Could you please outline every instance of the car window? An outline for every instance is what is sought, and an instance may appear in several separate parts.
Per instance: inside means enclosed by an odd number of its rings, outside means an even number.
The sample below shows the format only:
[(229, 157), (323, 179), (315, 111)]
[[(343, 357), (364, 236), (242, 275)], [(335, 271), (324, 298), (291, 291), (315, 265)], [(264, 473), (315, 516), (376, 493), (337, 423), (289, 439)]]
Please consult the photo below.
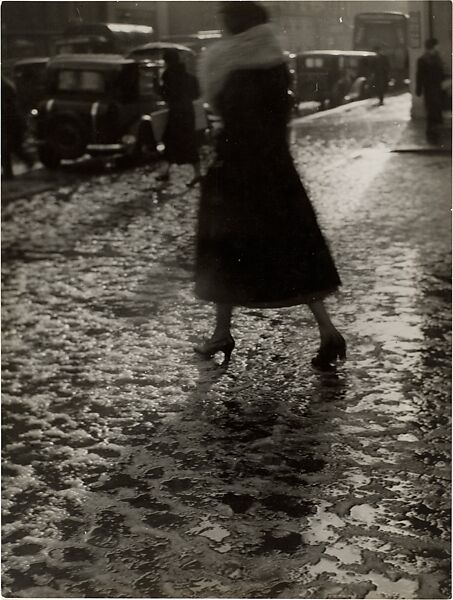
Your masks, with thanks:
[(305, 67), (308, 69), (316, 69), (323, 68), (324, 66), (324, 59), (321, 57), (307, 57), (305, 60)]
[(160, 83), (160, 73), (158, 67), (152, 67), (145, 65), (140, 67), (139, 82), (139, 88), (141, 94), (150, 94), (155, 92), (159, 89)]
[(61, 91), (78, 91), (101, 92), (105, 91), (105, 82), (102, 74), (95, 71), (71, 70), (63, 70), (58, 73), (57, 89)]
[(139, 81), (139, 89), (141, 95), (153, 95), (157, 100), (161, 99), (160, 84), (161, 86), (161, 77), (163, 69), (155, 65), (149, 66), (151, 65), (144, 65), (140, 66)]
[(80, 79), (80, 88), (84, 91), (104, 91), (105, 87), (104, 83), (104, 79), (100, 73), (89, 71), (82, 71)]
[(354, 69), (358, 68), (359, 64), (359, 57), (355, 56), (348, 56), (350, 57), (346, 57), (346, 66), (350, 68)]

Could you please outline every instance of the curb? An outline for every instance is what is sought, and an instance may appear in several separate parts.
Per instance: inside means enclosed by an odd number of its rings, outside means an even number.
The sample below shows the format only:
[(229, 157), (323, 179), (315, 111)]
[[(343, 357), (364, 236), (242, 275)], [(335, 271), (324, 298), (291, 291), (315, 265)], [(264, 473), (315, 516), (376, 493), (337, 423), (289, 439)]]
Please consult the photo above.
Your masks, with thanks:
[(298, 125), (301, 121), (305, 122), (313, 120), (340, 113), (348, 112), (352, 110), (357, 107), (363, 106), (370, 103), (375, 99), (371, 98), (367, 98), (367, 99), (350, 102), (346, 104), (336, 107), (318, 112), (305, 116), (299, 117), (293, 120), (293, 125)]
[(404, 147), (397, 147), (391, 150), (392, 153), (408, 153), (431, 154), (451, 154), (452, 150), (451, 146), (447, 147), (439, 146), (440, 147), (430, 146), (410, 146)]
[(55, 181), (41, 182), (35, 184), (37, 185), (30, 185), (24, 190), (21, 185), (21, 189), (7, 189), (10, 184), (2, 181), (1, 189), (1, 193), (2, 203), (4, 203), (18, 199), (22, 197), (26, 197), (40, 193), (50, 190), (54, 188), (56, 183)]

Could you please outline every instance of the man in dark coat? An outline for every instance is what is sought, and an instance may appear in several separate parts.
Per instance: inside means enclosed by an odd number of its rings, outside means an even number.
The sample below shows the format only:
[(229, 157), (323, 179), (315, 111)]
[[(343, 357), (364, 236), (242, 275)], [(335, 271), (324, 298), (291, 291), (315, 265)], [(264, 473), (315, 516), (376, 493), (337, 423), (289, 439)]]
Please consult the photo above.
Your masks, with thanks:
[(164, 157), (167, 163), (164, 171), (157, 178), (166, 182), (169, 178), (169, 172), (171, 164), (192, 164), (194, 171), (194, 176), (189, 184), (190, 187), (199, 181), (201, 173), (200, 166), (200, 160), (196, 135), (196, 123), (193, 102), (200, 94), (197, 78), (188, 73), (185, 66), (181, 61), (179, 53), (173, 49), (165, 50), (164, 57), (166, 67), (162, 77), (161, 95), (167, 103), (169, 111), (167, 125), (163, 137), (165, 148)]
[(1, 80), (1, 92), (2, 96), (1, 109), (1, 138), (2, 170), (4, 179), (11, 179), (13, 175), (12, 161), (14, 156), (20, 159), (30, 168), (33, 164), (33, 158), (25, 151), (23, 141), (25, 129), (24, 117), (21, 112), (18, 102), (17, 93), (14, 83), (2, 75)]
[(377, 55), (374, 64), (373, 72), (374, 80), (374, 88), (381, 107), (384, 103), (384, 96), (388, 86), (389, 76), (389, 63), (388, 59), (381, 51), (380, 47), (375, 47), (374, 50)]
[(434, 38), (430, 38), (425, 43), (425, 53), (418, 59), (416, 75), (416, 93), (418, 97), (423, 94), (426, 112), (427, 126), (426, 132), (428, 139), (436, 138), (438, 127), (442, 122), (442, 83), (444, 79), (444, 70), (441, 58), (438, 51), (438, 41)]

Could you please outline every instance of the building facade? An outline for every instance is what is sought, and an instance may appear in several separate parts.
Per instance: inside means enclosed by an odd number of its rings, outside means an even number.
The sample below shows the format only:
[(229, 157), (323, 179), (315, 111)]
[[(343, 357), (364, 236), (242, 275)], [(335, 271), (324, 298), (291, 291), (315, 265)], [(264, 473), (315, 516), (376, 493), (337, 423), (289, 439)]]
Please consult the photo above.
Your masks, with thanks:
[(120, 1), (116, 2), (102, 1), (82, 1), (78, 2), (53, 0), (49, 1), (27, 1), (5, 0), (1, 6), (2, 40), (2, 60), (22, 58), (34, 56), (47, 56), (52, 54), (54, 41), (71, 22), (107, 22), (134, 23), (152, 26), (158, 36), (159, 23), (158, 18), (158, 10), (164, 8), (165, 2), (144, 1), (140, 2)]
[(353, 39), (354, 19), (357, 14), (363, 12), (373, 12), (390, 11), (407, 13), (408, 8), (408, 2), (404, 0), (313, 0), (274, 2), (263, 2), (269, 9), (283, 47), (288, 50), (295, 52), (317, 49), (336, 50), (350, 50), (353, 46)]
[[(2, 51), (3, 59), (52, 54), (52, 40), (61, 33), (68, 24), (74, 21), (131, 23), (153, 26), (156, 38), (192, 34), (202, 30), (220, 29), (221, 25), (218, 15), (219, 2), (215, 0), (166, 0), (134, 2), (126, 0), (114, 1), (28, 1), (6, 0), (1, 5), (2, 29)], [(266, 0), (262, 3), (268, 8), (283, 47), (287, 50), (298, 51), (317, 49), (351, 49), (355, 13), (360, 12), (373, 12), (389, 10), (407, 12), (408, 1), (398, 0), (297, 0), (274, 1)]]

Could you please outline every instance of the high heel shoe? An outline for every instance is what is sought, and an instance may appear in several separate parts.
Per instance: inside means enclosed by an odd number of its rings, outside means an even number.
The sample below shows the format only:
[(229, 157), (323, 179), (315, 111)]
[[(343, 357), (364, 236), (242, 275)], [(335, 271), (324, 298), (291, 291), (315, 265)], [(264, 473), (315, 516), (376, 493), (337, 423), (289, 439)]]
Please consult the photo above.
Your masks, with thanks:
[(201, 181), (202, 177), (201, 175), (197, 175), (199, 176), (195, 176), (188, 184), (187, 182), (187, 188), (191, 188)]
[(200, 355), (206, 358), (210, 358), (214, 356), (217, 352), (223, 352), (224, 356), (224, 363), (228, 363), (235, 346), (235, 342), (232, 336), (230, 335), (223, 338), (215, 339), (211, 339), (207, 341), (202, 344), (194, 346), (194, 351)]
[(329, 338), (327, 342), (323, 342), (320, 347), (316, 356), (312, 360), (312, 366), (318, 370), (325, 371), (333, 370), (335, 367), (335, 362), (338, 360), (346, 360), (346, 343), (342, 335), (338, 332), (330, 338)]
[(167, 171), (156, 176), (156, 180), (162, 182), (168, 182), (170, 178), (170, 175)]

